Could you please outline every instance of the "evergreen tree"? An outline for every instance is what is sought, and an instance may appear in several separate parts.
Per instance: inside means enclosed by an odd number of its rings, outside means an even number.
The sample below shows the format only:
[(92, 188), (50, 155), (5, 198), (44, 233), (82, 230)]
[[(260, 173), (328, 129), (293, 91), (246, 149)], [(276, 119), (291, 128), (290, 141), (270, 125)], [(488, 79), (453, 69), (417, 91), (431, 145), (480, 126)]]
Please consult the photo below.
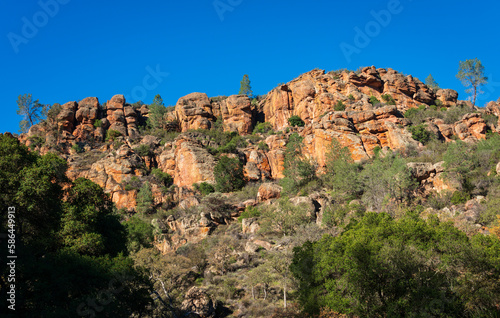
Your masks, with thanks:
[(240, 83), (240, 87), (239, 94), (243, 94), (249, 96), (247, 97), (251, 97), (253, 94), (250, 83), (249, 77), (246, 73), (243, 77), (242, 81)]
[(434, 91), (436, 91), (440, 89), (439, 85), (435, 80), (431, 74), (429, 74), (425, 81), (425, 84)]
[(21, 119), (19, 132), (24, 133), (28, 132), (29, 128), (42, 120), (46, 117), (47, 109), (47, 105), (40, 104), (39, 100), (33, 100), (31, 94), (26, 94), (22, 95), (19, 95), (17, 102), (18, 107), (17, 114), (23, 116), (23, 121)]
[(158, 94), (157, 94), (154, 99), (152, 103), (149, 107), (149, 116), (147, 122), (148, 127), (152, 128), (153, 129), (163, 128), (164, 122), (164, 115), (167, 111), (167, 110), (160, 95)]
[(459, 65), (459, 71), (456, 77), (461, 80), (462, 84), (466, 87), (471, 87), (466, 90), (467, 93), (472, 94), (471, 99), (474, 107), (477, 97), (477, 95), (483, 93), (479, 88), (487, 83), (487, 77), (484, 76), (484, 67), (479, 59), (475, 58), (476, 59), (469, 59), (463, 62), (461, 61)]

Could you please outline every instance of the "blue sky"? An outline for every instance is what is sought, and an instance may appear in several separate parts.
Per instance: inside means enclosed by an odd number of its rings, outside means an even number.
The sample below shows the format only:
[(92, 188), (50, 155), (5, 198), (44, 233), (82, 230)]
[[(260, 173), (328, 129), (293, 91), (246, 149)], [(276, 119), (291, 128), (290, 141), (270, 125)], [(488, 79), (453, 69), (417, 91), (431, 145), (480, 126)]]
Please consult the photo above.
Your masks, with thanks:
[(115, 1), (42, 0), (38, 1), (6, 1), (0, 13), (0, 51), (1, 83), (0, 106), (3, 114), (0, 118), (0, 131), (17, 132), (21, 117), (16, 114), (16, 99), (21, 94), (30, 93), (44, 104), (62, 103), (96, 95), (102, 104), (116, 94), (125, 94), (132, 103), (138, 98), (149, 104), (156, 94), (160, 94), (167, 105), (174, 105), (179, 98), (192, 92), (204, 92), (211, 96), (237, 94), (242, 75), (249, 74), (254, 94), (265, 94), (281, 82), (287, 82), (301, 74), (315, 68), (330, 70), (345, 68), (354, 70), (361, 66), (389, 67), (424, 80), (431, 73), (442, 88), (458, 90), (460, 99), (466, 99), (464, 88), (455, 77), (460, 61), (478, 57), (482, 62), (490, 81), (476, 103), (481, 106), (500, 97), (500, 64), (497, 58), (500, 47), (498, 40), (498, 14), (500, 6), (496, 1), (365, 0), (361, 1), (227, 0), (197, 0), (171, 1), (167, 0)]

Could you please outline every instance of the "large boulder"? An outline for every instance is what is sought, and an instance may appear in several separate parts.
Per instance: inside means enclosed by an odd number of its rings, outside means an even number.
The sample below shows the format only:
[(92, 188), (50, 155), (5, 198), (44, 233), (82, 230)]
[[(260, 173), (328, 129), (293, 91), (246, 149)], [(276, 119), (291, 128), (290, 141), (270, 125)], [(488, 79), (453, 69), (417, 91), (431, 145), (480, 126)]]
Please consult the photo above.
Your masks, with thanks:
[(127, 136), (127, 124), (124, 111), (125, 99), (124, 95), (114, 95), (106, 104), (106, 109), (107, 119), (109, 122), (109, 130), (117, 131), (123, 136)]
[(184, 132), (189, 130), (202, 129), (210, 129), (213, 118), (210, 101), (208, 97), (205, 93), (192, 93), (179, 99), (175, 107), (175, 114), (180, 126), (181, 131)]
[(450, 89), (441, 89), (436, 92), (436, 96), (437, 100), (441, 101), (442, 105), (443, 106), (447, 107), (456, 106), (458, 97), (458, 93), (454, 90)]
[(215, 309), (214, 304), (212, 300), (205, 289), (194, 286), (187, 291), (184, 297), (184, 300), (181, 305), (181, 309), (186, 312), (190, 312), (192, 314), (188, 317), (208, 318), (215, 317)]
[(258, 201), (266, 201), (271, 199), (275, 199), (280, 197), (282, 189), (282, 187), (276, 184), (272, 183), (264, 183), (259, 187), (257, 197)]
[(224, 131), (232, 131), (236, 132), (241, 135), (251, 134), (252, 130), (252, 124), (253, 120), (252, 107), (250, 98), (246, 95), (233, 95), (221, 102), (221, 109), (224, 126)]
[(187, 136), (182, 136), (175, 141), (175, 153), (174, 158), (175, 162), (174, 183), (179, 187), (191, 187), (195, 183), (206, 182), (213, 183), (215, 182), (214, 173), (213, 173), (216, 162), (213, 156), (208, 151), (208, 150), (195, 140), (190, 138)]
[(59, 124), (59, 128), (64, 131), (71, 133), (73, 132), (75, 123), (75, 115), (78, 105), (76, 102), (72, 101), (73, 102), (68, 102), (66, 103), (61, 106), (61, 110), (58, 115), (57, 117), (57, 121)]

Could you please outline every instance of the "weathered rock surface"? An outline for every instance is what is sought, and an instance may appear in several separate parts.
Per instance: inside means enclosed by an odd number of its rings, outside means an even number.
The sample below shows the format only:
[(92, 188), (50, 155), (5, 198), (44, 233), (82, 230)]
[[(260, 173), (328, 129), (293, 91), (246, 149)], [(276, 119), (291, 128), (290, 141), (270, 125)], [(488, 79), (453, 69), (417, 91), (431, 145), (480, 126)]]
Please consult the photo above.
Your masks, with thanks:
[(202, 129), (209, 129), (214, 119), (212, 112), (210, 101), (207, 95), (203, 93), (192, 93), (179, 99), (175, 107), (175, 113), (180, 126), (181, 131), (184, 132), (189, 130)]
[(252, 132), (253, 117), (254, 118), (250, 99), (245, 95), (233, 95), (221, 102), (221, 112), (225, 131), (232, 131), (236, 132), (241, 135), (245, 135)]
[(263, 183), (259, 188), (257, 197), (258, 201), (266, 201), (271, 199), (275, 199), (280, 197), (282, 189), (282, 187), (276, 184), (272, 183)]
[(181, 305), (181, 309), (186, 312), (190, 312), (191, 313), (190, 317), (208, 318), (215, 317), (215, 309), (214, 304), (212, 300), (205, 289), (194, 286), (190, 288), (184, 297), (184, 300)]

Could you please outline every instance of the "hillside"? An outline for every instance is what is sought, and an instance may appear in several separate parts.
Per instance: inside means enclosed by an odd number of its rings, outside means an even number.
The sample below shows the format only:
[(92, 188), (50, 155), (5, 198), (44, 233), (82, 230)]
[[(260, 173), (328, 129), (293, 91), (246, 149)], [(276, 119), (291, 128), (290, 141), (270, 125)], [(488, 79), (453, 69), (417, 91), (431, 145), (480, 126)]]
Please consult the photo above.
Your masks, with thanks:
[[(500, 246), (497, 220), (500, 188), (500, 102), (491, 101), (486, 108), (473, 107), (470, 102), (458, 100), (457, 92), (450, 89), (433, 90), (413, 76), (371, 66), (355, 72), (345, 70), (328, 72), (316, 69), (253, 99), (243, 95), (209, 97), (203, 93), (193, 93), (180, 98), (175, 106), (164, 108), (154, 105), (128, 104), (123, 95), (116, 95), (104, 103), (92, 97), (55, 106), (45, 121), (17, 139), (34, 152), (43, 155), (54, 153), (67, 163), (65, 188), (73, 188), (69, 183), (86, 178), (100, 186), (109, 197), (122, 224), (136, 224), (144, 239), (129, 239), (127, 253), (137, 267), (145, 268), (152, 289), (160, 295), (148, 313), (149, 317), (177, 317), (190, 311), (193, 317), (299, 317), (307, 313), (318, 314), (320, 308), (330, 307), (320, 317), (381, 316), (409, 311), (421, 314), (436, 311), (453, 316), (462, 311), (470, 317), (480, 313), (498, 314), (500, 299), (498, 289)], [(394, 276), (402, 268), (404, 273), (439, 273), (439, 278), (419, 277), (427, 283), (413, 282), (410, 274), (400, 279), (413, 283), (398, 289), (385, 288), (386, 295), (369, 289), (385, 280), (363, 272), (354, 277), (341, 276), (339, 270), (361, 254), (347, 254), (360, 244), (383, 251), (377, 256), (366, 250), (358, 268), (370, 268), (372, 260)], [(326, 269), (333, 259), (311, 261), (318, 255), (333, 255), (348, 244), (344, 256), (350, 259), (335, 269)], [(328, 285), (329, 279), (373, 282), (351, 288)], [(332, 271), (320, 280), (305, 268), (317, 267), (319, 272)], [(392, 240), (406, 231), (411, 232), (403, 243)], [(438, 310), (424, 305), (439, 300)], [(389, 242), (380, 250), (376, 242)], [(399, 286), (399, 281), (391, 281), (387, 286)], [(380, 234), (390, 228), (393, 234)], [(375, 306), (366, 309), (362, 302)], [(426, 234), (420, 237), (415, 228)]]

